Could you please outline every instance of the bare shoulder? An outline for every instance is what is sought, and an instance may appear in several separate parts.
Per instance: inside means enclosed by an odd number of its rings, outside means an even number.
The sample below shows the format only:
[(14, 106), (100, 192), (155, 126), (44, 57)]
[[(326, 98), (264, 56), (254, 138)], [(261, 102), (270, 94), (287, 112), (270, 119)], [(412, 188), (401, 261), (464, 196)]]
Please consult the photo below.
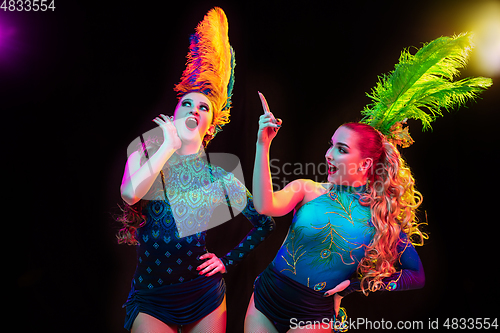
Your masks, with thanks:
[(287, 184), (284, 189), (286, 191), (290, 191), (303, 194), (305, 196), (307, 193), (316, 191), (318, 183), (308, 179), (296, 179)]
[(330, 185), (329, 183), (320, 183), (307, 179), (301, 179), (293, 182), (298, 182), (296, 186), (300, 185), (304, 194), (303, 200), (296, 206), (296, 211), (302, 206), (308, 202), (328, 192)]

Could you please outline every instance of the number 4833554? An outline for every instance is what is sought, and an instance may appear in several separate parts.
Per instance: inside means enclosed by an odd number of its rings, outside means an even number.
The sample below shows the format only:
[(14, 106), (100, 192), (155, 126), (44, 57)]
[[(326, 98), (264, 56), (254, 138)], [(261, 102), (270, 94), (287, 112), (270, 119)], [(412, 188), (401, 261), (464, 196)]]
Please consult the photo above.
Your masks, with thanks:
[(45, 11), (50, 10), (54, 11), (55, 7), (54, 0), (50, 1), (51, 0), (4, 0), (1, 5), (0, 8), (5, 11)]
[(447, 318), (443, 325), (447, 329), (491, 329), (489, 328), (497, 329), (498, 327), (497, 318)]

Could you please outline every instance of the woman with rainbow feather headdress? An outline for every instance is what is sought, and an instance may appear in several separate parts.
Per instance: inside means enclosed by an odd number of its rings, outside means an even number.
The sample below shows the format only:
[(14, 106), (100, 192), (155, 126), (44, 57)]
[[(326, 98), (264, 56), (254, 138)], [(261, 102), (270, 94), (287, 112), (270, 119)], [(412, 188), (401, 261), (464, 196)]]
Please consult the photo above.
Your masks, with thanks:
[(365, 116), (362, 121), (340, 125), (331, 138), (331, 145), (325, 155), (328, 166), (328, 183), (322, 183), (301, 179), (293, 181), (280, 191), (273, 192), (269, 164), (270, 145), (283, 122), (274, 117), (263, 98), (265, 114), (260, 117), (253, 181), (255, 207), (260, 213), (272, 216), (282, 216), (294, 209), (294, 217), (285, 241), (272, 262), (256, 280), (245, 320), (245, 332), (286, 332), (307, 328), (307, 332), (345, 331), (345, 310), (340, 307), (341, 298), (353, 291), (362, 291), (365, 295), (380, 290), (406, 290), (424, 287), (425, 280), (424, 270), (414, 245), (422, 245), (427, 236), (421, 229), (416, 213), (423, 197), (415, 188), (415, 181), (409, 168), (397, 149), (397, 144), (407, 148), (413, 141), (404, 125), (408, 118), (421, 120), (425, 130), (438, 115), (442, 115), (441, 108), (447, 109), (463, 103), (491, 85), (491, 79), (480, 77), (452, 81), (466, 63), (472, 44), (470, 35), (464, 34), (452, 38), (442, 37), (426, 44), (413, 55), (406, 50), (402, 52), (399, 62), (393, 71), (381, 77), (369, 97), (374, 101), (361, 112)]
[[(187, 65), (180, 82), (175, 88), (179, 95), (179, 100), (172, 117), (161, 115), (152, 120), (162, 129), (163, 138), (151, 138), (141, 144), (128, 158), (121, 186), (121, 194), (124, 201), (123, 215), (118, 218), (124, 225), (117, 236), (119, 242), (137, 246), (137, 266), (126, 306), (125, 328), (134, 332), (225, 332), (226, 321), (225, 284), (221, 274), (237, 264), (254, 248), (262, 242), (275, 226), (272, 218), (258, 214), (253, 207), (252, 197), (243, 184), (230, 173), (207, 162), (203, 149), (229, 120), (230, 99), (234, 82), (234, 53), (228, 42), (228, 25), (226, 16), (222, 9), (216, 7), (209, 11), (190, 39), (190, 51), (187, 58)], [(226, 205), (241, 212), (253, 224), (253, 228), (237, 246), (224, 257), (218, 258), (215, 254), (207, 252), (205, 238), (209, 223), (215, 209), (218, 205)]]

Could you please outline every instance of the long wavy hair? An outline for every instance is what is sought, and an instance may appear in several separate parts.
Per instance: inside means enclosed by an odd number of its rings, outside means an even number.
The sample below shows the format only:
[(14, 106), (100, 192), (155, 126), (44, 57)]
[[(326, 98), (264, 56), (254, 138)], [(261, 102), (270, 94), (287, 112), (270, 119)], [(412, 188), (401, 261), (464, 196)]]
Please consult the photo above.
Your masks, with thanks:
[[(408, 166), (401, 156), (397, 148), (387, 140), (385, 136), (369, 125), (361, 123), (347, 123), (343, 126), (357, 133), (359, 138), (358, 147), (363, 158), (372, 158), (373, 162), (368, 172), (368, 187), (366, 192), (360, 196), (359, 202), (364, 206), (369, 206), (371, 211), (371, 220), (376, 230), (374, 237), (365, 250), (365, 255), (358, 265), (358, 274), (360, 275), (362, 292), (367, 295), (384, 287), (383, 278), (390, 276), (396, 271), (395, 265), (401, 253), (398, 253), (398, 246), (401, 242), (421, 246), (428, 236), (420, 230), (421, 225), (418, 221), (416, 213), (423, 199), (422, 194), (415, 189), (415, 180)], [(407, 236), (406, 240), (399, 238), (402, 230)]]

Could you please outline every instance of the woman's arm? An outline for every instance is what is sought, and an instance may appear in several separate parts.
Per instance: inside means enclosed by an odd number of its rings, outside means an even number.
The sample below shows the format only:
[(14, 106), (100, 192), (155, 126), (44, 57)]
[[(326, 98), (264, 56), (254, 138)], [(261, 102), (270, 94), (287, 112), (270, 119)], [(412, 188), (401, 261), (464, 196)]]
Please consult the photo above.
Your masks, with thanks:
[[(240, 211), (249, 221), (253, 227), (237, 246), (223, 257), (221, 259), (226, 269), (230, 269), (235, 266), (240, 262), (254, 249), (263, 242), (266, 237), (275, 229), (275, 222), (271, 217), (260, 214), (255, 210), (252, 194), (235, 178), (233, 178), (233, 182), (237, 183), (246, 192), (246, 204), (243, 209), (238, 204), (239, 199), (233, 200), (233, 192), (240, 192), (238, 191), (232, 191), (231, 188), (235, 189), (235, 186), (225, 186), (227, 193), (226, 201), (230, 209), (233, 209)], [(235, 216), (237, 213), (233, 211)]]
[[(425, 281), (425, 273), (420, 259), (413, 245), (407, 242), (406, 234), (402, 232), (400, 237), (403, 241), (398, 246), (398, 251), (402, 252), (400, 256), (398, 271), (382, 280), (384, 284), (384, 289), (390, 291), (399, 291), (423, 288)], [(340, 291), (338, 291), (340, 285), (333, 289), (325, 292), (324, 296), (327, 297), (333, 295), (334, 297), (334, 308), (335, 314), (339, 314), (340, 305), (342, 298), (355, 291), (361, 291), (361, 285), (360, 281), (357, 277), (357, 273), (354, 273), (354, 277), (349, 280), (344, 281), (340, 284), (346, 283), (347, 287)]]
[(219, 258), (212, 253), (208, 253), (200, 257), (200, 259), (209, 259), (196, 268), (202, 271), (198, 274), (205, 274), (209, 277), (217, 272), (225, 273), (229, 269), (236, 266), (240, 262), (268, 236), (275, 229), (275, 223), (272, 218), (258, 213), (254, 207), (252, 196), (246, 188), (233, 174), (222, 171), (220, 179), (224, 194), (222, 202), (224, 202), (233, 213), (234, 217), (240, 212), (252, 223), (253, 227), (234, 249), (229, 252), (223, 257)]
[(293, 210), (304, 198), (304, 188), (307, 182), (306, 180), (297, 180), (290, 183), (282, 190), (274, 192), (273, 189), (269, 163), (269, 153), (271, 141), (275, 137), (282, 122), (279, 118), (276, 123), (272, 122), (274, 118), (271, 112), (261, 115), (259, 122), (258, 140), (256, 146), (256, 153), (253, 176), (253, 199), (255, 208), (259, 213), (270, 216), (282, 216)]
[[(382, 279), (386, 290), (391, 291), (399, 291), (423, 288), (425, 284), (425, 275), (422, 263), (413, 245), (407, 241), (407, 236), (401, 231), (401, 242), (398, 246), (398, 250), (401, 254), (396, 272), (390, 276)], [(351, 280), (350, 286), (337, 294), (343, 297), (354, 291), (360, 291), (361, 287), (359, 279), (356, 278)]]
[(131, 154), (127, 161), (120, 189), (122, 198), (127, 204), (132, 205), (138, 202), (147, 193), (166, 162), (170, 157), (181, 145), (181, 141), (177, 135), (177, 131), (170, 118), (164, 115), (162, 115), (152, 120), (161, 127), (164, 135), (164, 142), (156, 152), (150, 157), (148, 161), (141, 166), (140, 162), (141, 158), (141, 153), (137, 151)]

